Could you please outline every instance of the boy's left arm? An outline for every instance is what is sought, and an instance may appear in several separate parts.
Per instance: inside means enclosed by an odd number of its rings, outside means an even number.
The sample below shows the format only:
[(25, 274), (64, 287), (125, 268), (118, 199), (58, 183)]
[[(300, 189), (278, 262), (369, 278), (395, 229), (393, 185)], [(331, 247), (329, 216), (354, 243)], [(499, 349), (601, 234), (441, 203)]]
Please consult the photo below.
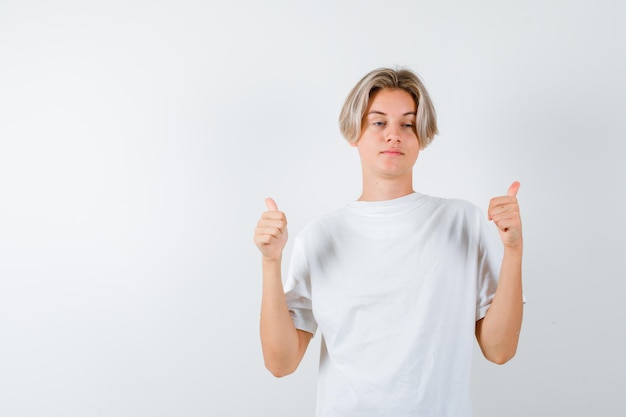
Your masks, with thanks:
[(504, 248), (504, 252), (497, 289), (493, 300), (484, 318), (476, 322), (476, 337), (484, 356), (489, 360), (498, 364), (503, 364), (514, 356), (517, 348), (522, 321), (523, 311), (522, 276), (522, 256), (523, 242), (520, 212), (516, 195), (520, 186), (520, 182), (514, 182), (510, 187), (506, 196), (496, 197), (491, 200), (488, 211), (488, 216), (497, 226)]

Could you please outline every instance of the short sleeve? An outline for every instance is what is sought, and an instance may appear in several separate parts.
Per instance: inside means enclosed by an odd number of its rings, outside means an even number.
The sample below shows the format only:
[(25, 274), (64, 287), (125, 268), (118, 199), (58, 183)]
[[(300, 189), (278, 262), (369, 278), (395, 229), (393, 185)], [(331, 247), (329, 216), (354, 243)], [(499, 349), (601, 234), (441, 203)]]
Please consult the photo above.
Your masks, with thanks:
[(284, 288), (287, 305), (292, 319), (296, 328), (314, 334), (317, 329), (317, 323), (314, 317), (312, 309), (312, 298), (309, 265), (302, 241), (297, 237), (294, 242), (290, 264)]

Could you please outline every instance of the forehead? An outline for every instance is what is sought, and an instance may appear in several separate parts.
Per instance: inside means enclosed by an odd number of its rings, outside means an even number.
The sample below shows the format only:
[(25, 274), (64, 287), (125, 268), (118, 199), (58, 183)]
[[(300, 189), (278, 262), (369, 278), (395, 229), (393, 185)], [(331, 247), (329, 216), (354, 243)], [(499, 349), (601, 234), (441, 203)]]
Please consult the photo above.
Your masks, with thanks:
[(416, 111), (416, 103), (412, 95), (408, 92), (402, 89), (390, 89), (386, 88), (374, 92), (371, 97), (366, 111), (366, 115), (373, 111), (380, 112), (387, 114), (394, 113), (399, 113), (403, 114)]

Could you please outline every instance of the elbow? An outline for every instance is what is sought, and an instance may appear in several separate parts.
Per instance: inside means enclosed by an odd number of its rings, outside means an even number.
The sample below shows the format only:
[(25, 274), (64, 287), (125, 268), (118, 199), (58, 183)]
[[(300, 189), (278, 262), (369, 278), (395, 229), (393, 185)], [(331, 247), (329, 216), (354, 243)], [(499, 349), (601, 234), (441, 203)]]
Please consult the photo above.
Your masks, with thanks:
[(278, 364), (271, 364), (266, 362), (265, 365), (266, 369), (275, 377), (278, 378), (282, 378), (291, 374), (296, 370), (294, 369), (296, 368)]
[(484, 355), (487, 360), (495, 364), (499, 365), (503, 365), (510, 361), (514, 357), (516, 352), (515, 351), (512, 351), (508, 352), (501, 352), (489, 354)]
[(276, 378), (282, 378), (287, 376), (291, 374), (293, 372), (284, 372), (280, 370), (276, 371), (277, 370), (270, 370), (270, 373)]

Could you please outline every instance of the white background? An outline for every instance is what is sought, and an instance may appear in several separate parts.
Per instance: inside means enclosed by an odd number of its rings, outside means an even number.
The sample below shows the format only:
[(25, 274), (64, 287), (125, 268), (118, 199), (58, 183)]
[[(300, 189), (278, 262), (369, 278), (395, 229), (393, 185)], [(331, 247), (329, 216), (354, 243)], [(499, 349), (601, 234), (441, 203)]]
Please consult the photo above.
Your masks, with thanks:
[(517, 358), (503, 367), (489, 364), (476, 353), (472, 390), (476, 416), (626, 416), (626, 296), (624, 199), (626, 122), (625, 5), (620, 1), (286, 1), (0, 1), (0, 416), (313, 416), (319, 339), (315, 338), (297, 374), (276, 380), (264, 369), (259, 344), (260, 258), (251, 237), (266, 196), (273, 196), (288, 215), (292, 237), (309, 221), (358, 197), (361, 188), (358, 155), (339, 135), (336, 118), (346, 95), (361, 76), (375, 67), (403, 65), (418, 72), (436, 103), (441, 133), (420, 156), (415, 173), (415, 189), (433, 195), (465, 198), (486, 209), (490, 197), (504, 193), (513, 180), (521, 181), (520, 199), (525, 230), (525, 322)]

